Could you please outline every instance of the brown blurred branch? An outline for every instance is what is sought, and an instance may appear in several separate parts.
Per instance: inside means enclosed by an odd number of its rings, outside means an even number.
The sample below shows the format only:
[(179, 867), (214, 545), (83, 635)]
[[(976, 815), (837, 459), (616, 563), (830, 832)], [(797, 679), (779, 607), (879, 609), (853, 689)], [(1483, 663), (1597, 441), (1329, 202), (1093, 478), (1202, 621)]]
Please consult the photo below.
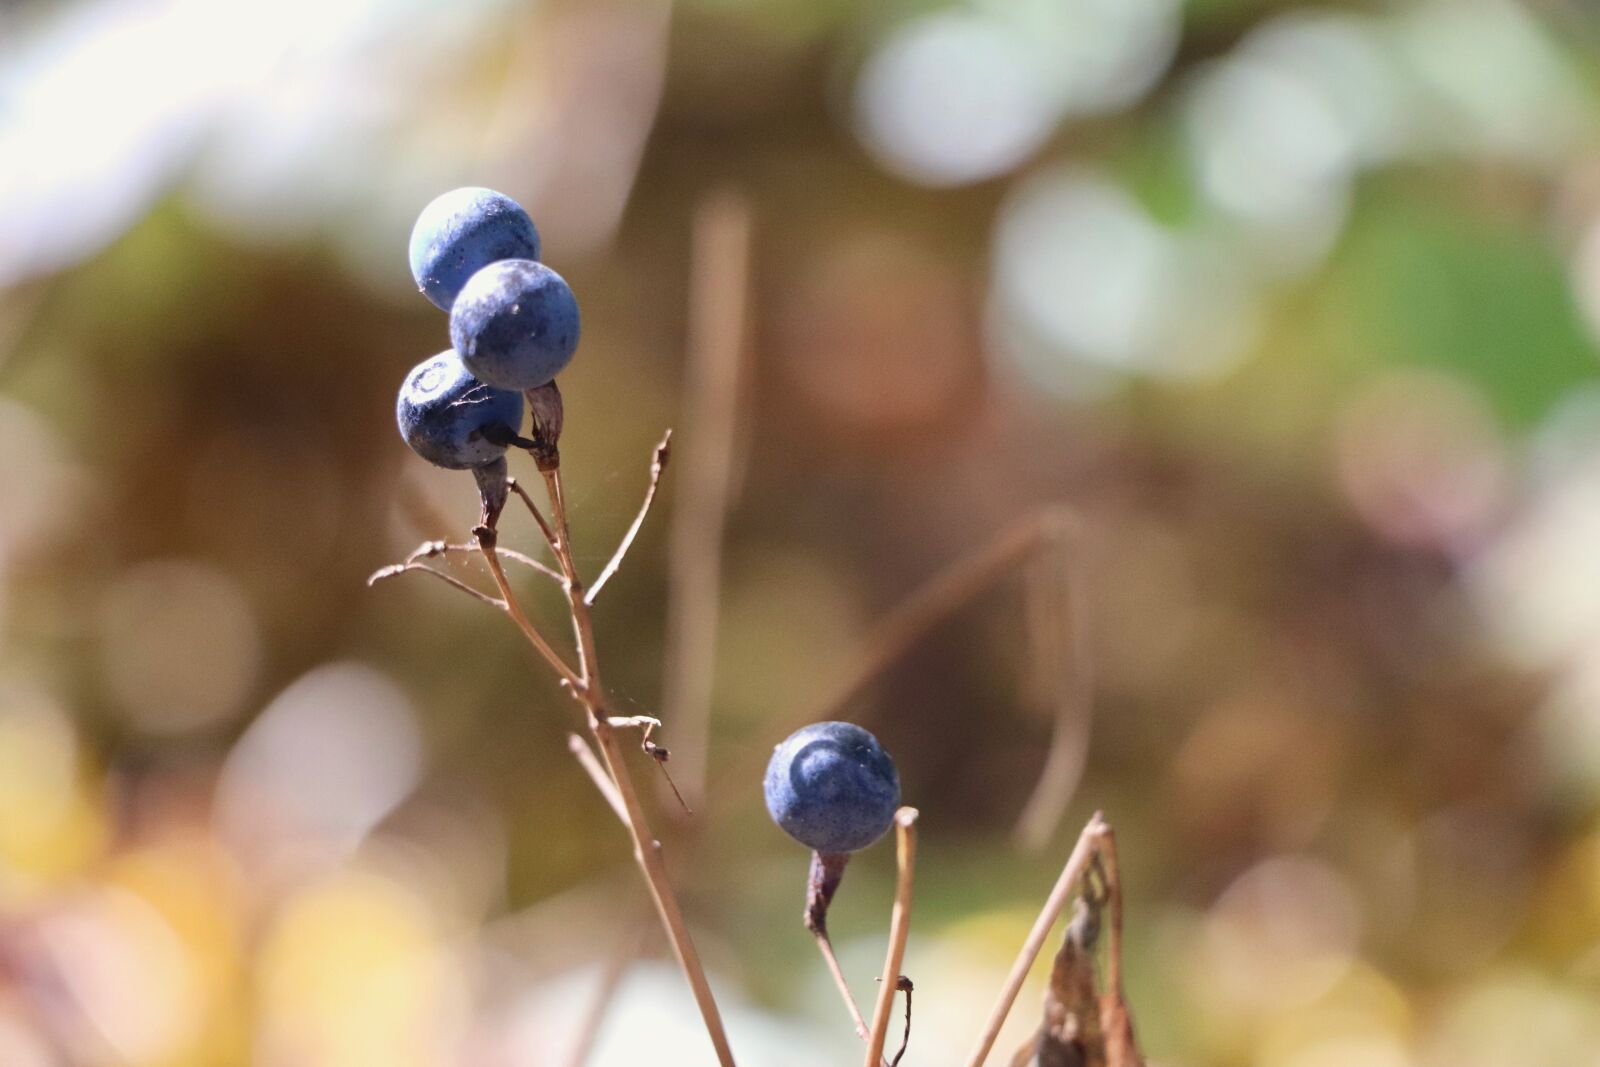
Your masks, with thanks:
[(1030, 516), (1003, 531), (989, 543), (960, 558), (925, 582), (873, 627), (860, 646), (863, 651), (843, 674), (845, 681), (827, 698), (797, 722), (812, 722), (838, 718), (883, 673), (937, 625), (951, 616), (1010, 570), (1043, 548), (1064, 540), (1077, 526), (1076, 516), (1067, 508), (1053, 507)]
[(1078, 786), (1087, 762), (1093, 699), (1093, 667), (1091, 646), (1087, 631), (1087, 577), (1079, 526), (1064, 525), (1059, 536), (1049, 542), (1051, 550), (1033, 559), (1025, 588), (1028, 602), (1035, 698), (1052, 710), (1052, 734), (1049, 751), (1032, 794), (1022, 810), (1015, 829), (1015, 839), (1026, 849), (1038, 851), (1053, 837)]
[(662, 717), (673, 724), (682, 769), (679, 776), (690, 805), (697, 806), (704, 793), (709, 722), (713, 689), (723, 539), (733, 482), (740, 373), (745, 336), (750, 266), (751, 218), (748, 204), (736, 194), (722, 193), (709, 198), (699, 209), (695, 223), (691, 280), (685, 422), (689, 428), (669, 536), (669, 601)]

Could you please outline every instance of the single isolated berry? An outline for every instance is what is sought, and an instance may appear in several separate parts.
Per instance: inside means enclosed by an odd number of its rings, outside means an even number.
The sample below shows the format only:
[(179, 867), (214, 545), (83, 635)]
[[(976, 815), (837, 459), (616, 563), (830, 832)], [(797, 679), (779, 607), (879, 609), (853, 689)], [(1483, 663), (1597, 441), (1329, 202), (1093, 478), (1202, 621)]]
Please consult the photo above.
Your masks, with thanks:
[(492, 263), (474, 274), (457, 296), (450, 318), (450, 338), (470, 372), (481, 380), (503, 389), (527, 390), (548, 384), (568, 364), (578, 343), (580, 328), (578, 304), (568, 284), (552, 269), (530, 260), (514, 259)]
[(793, 838), (819, 853), (850, 853), (871, 845), (890, 828), (900, 800), (899, 782), (894, 763), (872, 734), (856, 725), (840, 722), (821, 722), (800, 729), (776, 747), (767, 770), (764, 785), (767, 808), (773, 820)]
[(541, 242), (531, 218), (515, 200), (493, 190), (479, 187), (464, 187), (439, 195), (423, 209), (414, 227), (409, 242), (409, 258), (412, 275), (423, 294), (438, 307), (448, 312), (462, 288), (471, 277), (488, 264), (505, 259), (538, 260)]
[(421, 362), (408, 374), (398, 396), (396, 415), (401, 435), (414, 451), (432, 464), (449, 469), (473, 469), (492, 463), (504, 456), (509, 439), (519, 432), (523, 418), (523, 395), (485, 385), (470, 374), (456, 352), (448, 350)]

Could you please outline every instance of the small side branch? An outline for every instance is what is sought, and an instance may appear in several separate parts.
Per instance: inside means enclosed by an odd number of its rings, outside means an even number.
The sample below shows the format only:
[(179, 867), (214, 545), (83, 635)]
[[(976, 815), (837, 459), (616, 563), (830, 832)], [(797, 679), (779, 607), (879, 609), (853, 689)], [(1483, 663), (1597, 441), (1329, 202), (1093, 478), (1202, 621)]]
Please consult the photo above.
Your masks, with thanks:
[(671, 453), (672, 430), (668, 429), (654, 451), (647, 488), (639, 510), (611, 558), (596, 579), (584, 598), (585, 602), (592, 606), (604, 586), (617, 571), (640, 531), (651, 509)]
[(505, 601), (491, 596), (450, 575), (422, 563), (409, 561), (384, 567), (370, 575), (366, 584), (370, 587), (381, 581), (411, 572), (427, 573), (478, 600), (500, 610), (504, 610), (508, 607)]
[(502, 595), (504, 609), (534, 648), (576, 694), (587, 694), (588, 682), (570, 667), (526, 615), (511, 589), (493, 542), (495, 534), (492, 529), (480, 528), (478, 532), (479, 548)]
[[(442, 540), (424, 541), (406, 558), (405, 563), (414, 563), (425, 559), (451, 555), (477, 553), (478, 545), (471, 543), (452, 543)], [(496, 551), (501, 558), (530, 568), (559, 583), (563, 580), (559, 572), (545, 564), (521, 552), (496, 545)]]
[(557, 548), (558, 537), (529, 493), (522, 486), (518, 480), (514, 478), (509, 480), (509, 489), (520, 498), (540, 529), (541, 533), (554, 552)]
[(902, 807), (895, 817), (897, 852), (897, 884), (891, 919), (890, 938), (864, 1063), (865, 1067), (878, 1067), (882, 1058), (908, 937), (913, 888), (916, 846), (915, 825), (918, 815), (917, 808)]
[(625, 827), (629, 824), (626, 809), (615, 784), (587, 742), (580, 736), (574, 733), (568, 735), (568, 747), (580, 766), (590, 778), (598, 791)]

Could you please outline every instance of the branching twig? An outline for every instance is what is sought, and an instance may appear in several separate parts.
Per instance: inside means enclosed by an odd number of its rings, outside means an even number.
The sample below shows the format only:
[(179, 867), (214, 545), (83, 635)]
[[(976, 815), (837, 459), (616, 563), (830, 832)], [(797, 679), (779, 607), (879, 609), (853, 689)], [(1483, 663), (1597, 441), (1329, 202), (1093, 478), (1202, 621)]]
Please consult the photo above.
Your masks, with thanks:
[(651, 509), (659, 487), (664, 470), (670, 457), (672, 432), (669, 428), (655, 448), (650, 468), (649, 482), (639, 510), (613, 555), (586, 594), (585, 601), (592, 606), (596, 601), (602, 589), (618, 569), (641, 529)]
[[(454, 554), (477, 553), (478, 545), (471, 543), (452, 543), (442, 540), (423, 541), (403, 562), (409, 564), (426, 559)], [(502, 558), (528, 567), (559, 583), (563, 580), (560, 573), (543, 563), (521, 552), (508, 548), (497, 546), (496, 551)]]
[(891, 919), (891, 928), (882, 981), (878, 994), (864, 1063), (866, 1067), (877, 1067), (881, 1062), (907, 940), (912, 899), (916, 847), (915, 826), (918, 813), (916, 808), (902, 807), (895, 815), (897, 854), (897, 883)]
[(587, 682), (566, 663), (524, 613), (509, 584), (494, 547), (495, 531), (486, 527), (480, 527), (478, 534), (479, 549), (502, 596), (504, 609), (535, 649), (577, 694), (585, 694), (588, 688)]
[(968, 1067), (982, 1067), (1014, 1003), (1018, 993), (1057, 919), (1072, 897), (1091, 862), (1099, 853), (1103, 833), (1107, 828), (1101, 815), (1096, 813), (1085, 828), (1028, 935), (1002, 987), (996, 1003), (980, 1033), (975, 1049), (968, 1059)]
[(732, 491), (741, 358), (748, 291), (751, 223), (747, 204), (728, 193), (707, 202), (697, 216), (693, 254), (685, 422), (692, 430), (682, 447), (685, 454), (669, 534), (669, 614), (662, 713), (672, 724), (682, 755), (680, 777), (691, 802), (697, 804), (704, 793), (724, 529)]
[(579, 677), (573, 684), (573, 691), (588, 712), (590, 729), (609, 777), (616, 787), (634, 845), (635, 858), (646, 881), (663, 926), (694, 995), (717, 1056), (723, 1067), (733, 1067), (734, 1062), (721, 1017), (664, 865), (660, 843), (652, 835), (604, 705), (592, 620), (571, 550), (569, 528), (559, 465), (543, 472), (553, 513), (552, 545), (565, 578), (565, 586), (579, 653)]
[(381, 581), (410, 572), (419, 572), (431, 575), (480, 601), (500, 610), (505, 610), (507, 606), (505, 601), (493, 597), (448, 574), (418, 562), (405, 562), (384, 567), (373, 573), (367, 580), (366, 584), (370, 587)]
[[(478, 551), (478, 545), (471, 543), (452, 543), (442, 540), (423, 541), (407, 558), (406, 563), (417, 562), (424, 559), (455, 554), (474, 553)], [(558, 582), (562, 580), (561, 574), (547, 565), (521, 552), (497, 545), (496, 551), (502, 558), (528, 567)]]

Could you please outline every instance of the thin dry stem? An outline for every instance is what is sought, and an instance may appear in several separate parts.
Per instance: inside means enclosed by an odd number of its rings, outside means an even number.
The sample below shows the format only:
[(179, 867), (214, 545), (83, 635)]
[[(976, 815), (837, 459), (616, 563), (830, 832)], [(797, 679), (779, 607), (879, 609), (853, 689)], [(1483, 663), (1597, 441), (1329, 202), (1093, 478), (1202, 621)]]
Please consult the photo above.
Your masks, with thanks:
[(720, 1065), (733, 1067), (734, 1061), (719, 1011), (665, 868), (660, 843), (652, 835), (604, 705), (592, 620), (570, 547), (570, 536), (560, 468), (544, 472), (554, 523), (552, 545), (562, 570), (579, 651), (579, 677), (572, 690), (588, 711), (590, 729), (605, 767), (621, 800), (635, 854), (664, 928), (692, 990)]
[(626, 828), (628, 821), (628, 814), (614, 783), (585, 739), (574, 733), (568, 735), (568, 744), (569, 750), (622, 823)]
[(546, 541), (554, 552), (558, 537), (531, 496), (516, 478), (510, 478), (508, 482), (509, 489), (521, 499), (534, 519)]
[(614, 553), (585, 596), (585, 602), (592, 606), (596, 601), (602, 589), (617, 571), (640, 531), (653, 505), (663, 474), (671, 453), (672, 430), (668, 429), (654, 450), (647, 488), (639, 510)]
[(967, 1062), (968, 1067), (981, 1067), (989, 1055), (1020, 990), (1060, 914), (1070, 901), (1091, 862), (1097, 854), (1106, 825), (1100, 813), (1096, 813), (1085, 827), (1024, 943), (1001, 989), (997, 1001), (980, 1033), (977, 1043)]
[[(491, 543), (486, 542), (484, 535), (480, 534), (479, 547), (503, 599), (502, 606), (530, 643), (581, 699), (588, 689), (587, 682), (566, 663), (524, 613), (510, 586), (498, 556)], [(493, 539), (493, 531), (486, 531), (489, 541)]]
[(814, 931), (814, 937), (836, 987), (849, 1014), (858, 1037), (864, 1040), (869, 1036), (868, 1026), (851, 991), (835, 954), (830, 937), (825, 930)]
[(507, 606), (505, 601), (493, 597), (448, 574), (418, 562), (405, 562), (384, 567), (373, 573), (367, 580), (367, 585), (371, 587), (381, 581), (411, 572), (418, 572), (428, 574), (443, 581), (480, 601), (500, 610), (505, 610)]
[(685, 421), (693, 430), (683, 446), (684, 460), (669, 535), (669, 613), (662, 714), (673, 723), (681, 754), (679, 778), (691, 804), (698, 805), (704, 794), (724, 530), (733, 488), (739, 388), (748, 296), (751, 222), (748, 204), (731, 193), (708, 199), (696, 218), (692, 267)]
[[(442, 540), (424, 541), (403, 561), (408, 564), (418, 562), (425, 559), (454, 554), (476, 553), (479, 549), (476, 543), (452, 543)], [(521, 552), (496, 545), (496, 551), (503, 559), (526, 566), (557, 582), (563, 581), (561, 574), (547, 565)]]
[(1039, 695), (1053, 710), (1053, 726), (1049, 751), (1037, 782), (1018, 819), (1014, 836), (1024, 848), (1035, 851), (1044, 847), (1055, 834), (1080, 781), (1086, 765), (1092, 716), (1093, 664), (1087, 629), (1087, 578), (1082, 544), (1075, 527), (1062, 527), (1061, 535), (1051, 542), (1054, 549), (1037, 560), (1027, 588), (1033, 610), (1030, 628), (1035, 643), (1033, 659), (1038, 669)]
[(908, 935), (913, 888), (916, 846), (915, 825), (918, 815), (917, 809), (903, 806), (895, 815), (897, 868), (896, 892), (891, 917), (890, 937), (881, 984), (879, 989), (864, 1063), (866, 1067), (877, 1067), (881, 1063)]

